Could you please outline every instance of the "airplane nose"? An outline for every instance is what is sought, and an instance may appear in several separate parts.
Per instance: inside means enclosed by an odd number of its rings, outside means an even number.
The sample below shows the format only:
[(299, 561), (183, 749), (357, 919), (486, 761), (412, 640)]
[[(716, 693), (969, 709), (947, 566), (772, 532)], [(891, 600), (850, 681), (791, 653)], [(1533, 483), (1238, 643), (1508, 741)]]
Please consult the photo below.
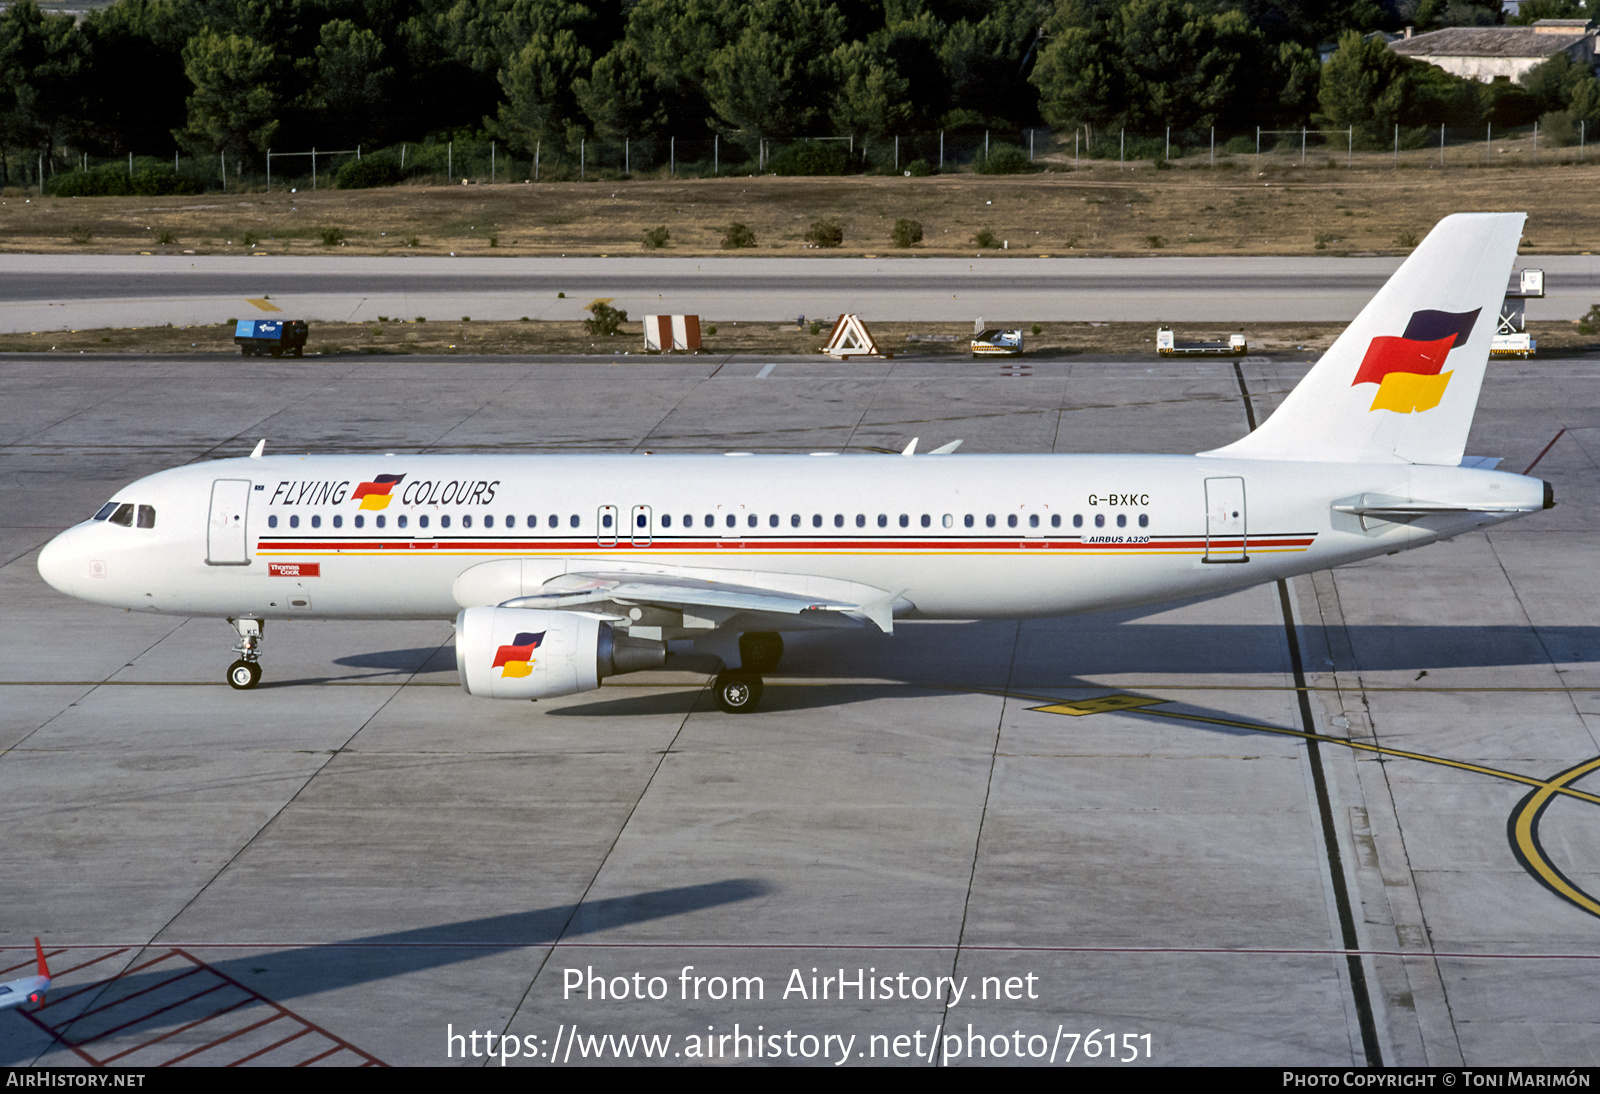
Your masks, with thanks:
[(56, 536), (40, 550), (37, 567), (41, 577), (56, 590), (68, 595), (74, 595), (73, 588), (77, 558), (70, 542), (73, 533), (69, 530)]

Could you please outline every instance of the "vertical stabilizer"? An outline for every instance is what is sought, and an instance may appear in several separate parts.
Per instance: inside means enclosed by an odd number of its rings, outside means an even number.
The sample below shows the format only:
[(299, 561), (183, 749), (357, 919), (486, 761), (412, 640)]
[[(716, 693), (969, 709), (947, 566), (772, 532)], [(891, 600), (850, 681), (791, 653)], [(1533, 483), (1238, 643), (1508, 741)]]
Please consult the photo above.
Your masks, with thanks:
[(1234, 444), (1201, 455), (1267, 459), (1345, 462), (1402, 462), (1456, 466), (1461, 460), (1479, 394), (1500, 309), (1521, 236), (1525, 213), (1453, 214), (1439, 223), (1261, 428)]

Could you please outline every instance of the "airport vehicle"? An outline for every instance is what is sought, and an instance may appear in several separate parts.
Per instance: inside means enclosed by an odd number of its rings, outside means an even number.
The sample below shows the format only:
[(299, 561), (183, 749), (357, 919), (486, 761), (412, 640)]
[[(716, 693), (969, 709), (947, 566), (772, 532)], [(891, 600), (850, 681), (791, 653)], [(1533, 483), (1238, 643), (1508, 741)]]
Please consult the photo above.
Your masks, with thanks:
[(460, 684), (474, 696), (527, 700), (583, 692), (610, 676), (666, 664), (668, 643), (721, 630), (738, 633), (741, 664), (718, 675), (713, 694), (724, 711), (751, 711), (783, 653), (783, 632), (869, 626), (891, 634), (897, 619), (1055, 616), (1208, 595), (1424, 545), (1553, 506), (1549, 483), (1492, 469), (1498, 461), (1463, 456), (1523, 215), (1462, 213), (1441, 222), (1264, 424), (1236, 443), (1196, 455), (954, 455), (949, 452), (862, 455), (280, 456), (227, 459), (168, 470), (130, 483), (88, 520), (61, 533), (40, 552), (39, 573), (60, 592), (124, 609), (228, 618), (239, 638), (226, 679), (240, 690), (257, 685), (266, 622), (299, 619), (454, 619)]
[(1216, 356), (1243, 356), (1248, 350), (1247, 341), (1242, 334), (1230, 335), (1227, 341), (1177, 341), (1171, 328), (1163, 327), (1158, 329), (1156, 343), (1157, 354), (1163, 355)]
[(17, 1008), (27, 1003), (41, 1003), (51, 984), (51, 977), (40, 941), (36, 936), (35, 940), (36, 960), (36, 970), (35, 975), (14, 979), (0, 984), (0, 1010)]
[(300, 358), (308, 337), (308, 326), (304, 320), (237, 320), (234, 339), (244, 356), (281, 356), (287, 353)]

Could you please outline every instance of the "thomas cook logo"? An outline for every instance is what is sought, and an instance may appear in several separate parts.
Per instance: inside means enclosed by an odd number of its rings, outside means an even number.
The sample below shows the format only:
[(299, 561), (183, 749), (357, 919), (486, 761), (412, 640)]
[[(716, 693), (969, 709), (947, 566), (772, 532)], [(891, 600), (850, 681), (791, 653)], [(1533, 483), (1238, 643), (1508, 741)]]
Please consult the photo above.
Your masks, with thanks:
[(351, 495), (352, 499), (360, 500), (360, 508), (364, 510), (381, 510), (387, 507), (391, 499), (391, 491), (406, 477), (402, 475), (379, 475), (372, 481), (360, 483)]
[(1351, 386), (1372, 382), (1378, 386), (1370, 409), (1409, 413), (1429, 410), (1438, 405), (1453, 373), (1441, 371), (1449, 352), (1467, 341), (1481, 308), (1463, 313), (1425, 310), (1414, 312), (1402, 336), (1379, 336), (1372, 340)]
[(492, 667), (502, 669), (502, 678), (518, 678), (528, 676), (535, 661), (532, 654), (540, 645), (547, 632), (519, 632), (511, 644), (501, 645), (496, 652)]

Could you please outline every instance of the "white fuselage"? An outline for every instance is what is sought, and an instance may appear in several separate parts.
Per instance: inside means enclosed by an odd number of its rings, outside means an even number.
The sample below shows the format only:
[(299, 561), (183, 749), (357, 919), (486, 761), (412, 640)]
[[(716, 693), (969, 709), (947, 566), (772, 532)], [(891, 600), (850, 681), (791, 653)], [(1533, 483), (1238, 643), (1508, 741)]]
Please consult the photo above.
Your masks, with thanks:
[[(257, 618), (452, 618), (460, 608), (529, 592), (528, 585), (571, 570), (665, 570), (761, 585), (760, 575), (795, 575), (853, 583), (896, 593), (897, 616), (916, 618), (1011, 618), (1067, 614), (1209, 594), (1418, 546), (1542, 508), (1545, 488), (1539, 480), (1502, 472), (1401, 463), (1346, 464), (1170, 456), (420, 456), (272, 456), (224, 460), (160, 472), (129, 485), (112, 500), (154, 509), (150, 527), (89, 520), (62, 533), (41, 552), (39, 571), (60, 591), (98, 603), (151, 612)], [(1399, 522), (1365, 520), (1332, 507), (1361, 494), (1424, 500), (1470, 509)], [(459, 579), (473, 566), (504, 559), (522, 560), (523, 588)]]

